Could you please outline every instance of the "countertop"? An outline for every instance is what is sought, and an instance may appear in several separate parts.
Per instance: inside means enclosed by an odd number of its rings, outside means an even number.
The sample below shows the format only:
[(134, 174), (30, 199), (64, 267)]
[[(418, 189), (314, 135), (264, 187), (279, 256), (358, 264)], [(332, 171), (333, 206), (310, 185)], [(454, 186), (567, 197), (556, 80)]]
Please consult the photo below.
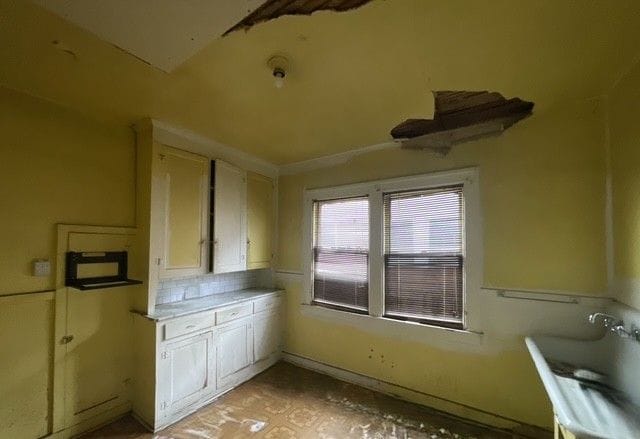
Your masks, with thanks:
[(145, 316), (150, 319), (160, 321), (191, 314), (223, 307), (253, 300), (261, 297), (275, 294), (284, 290), (278, 289), (254, 288), (216, 294), (204, 297), (165, 304), (157, 305), (154, 312)]

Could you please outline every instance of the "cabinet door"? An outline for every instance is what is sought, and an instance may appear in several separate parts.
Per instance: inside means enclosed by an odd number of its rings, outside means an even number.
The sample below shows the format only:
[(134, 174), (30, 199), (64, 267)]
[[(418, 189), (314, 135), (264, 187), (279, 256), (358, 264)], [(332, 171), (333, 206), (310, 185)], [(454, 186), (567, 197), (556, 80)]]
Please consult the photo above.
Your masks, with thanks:
[(252, 317), (248, 317), (218, 328), (216, 337), (218, 350), (217, 365), (217, 384), (219, 389), (227, 388), (237, 384), (247, 378), (245, 371), (246, 368), (253, 363), (253, 332)]
[(207, 158), (162, 145), (161, 150), (161, 181), (164, 186), (161, 218), (164, 223), (164, 246), (164, 257), (160, 258), (161, 262), (159, 275), (163, 278), (178, 276), (203, 274), (206, 269), (207, 207), (207, 178), (209, 162)]
[(255, 362), (261, 361), (278, 352), (281, 350), (282, 330), (282, 317), (280, 311), (265, 311), (254, 316), (254, 352)]
[(213, 332), (208, 332), (175, 342), (161, 345), (158, 362), (158, 412), (160, 418), (168, 416), (199, 401), (204, 398), (213, 394), (216, 388), (215, 372), (216, 364), (216, 348), (213, 341)]
[(253, 173), (247, 173), (247, 233), (248, 257), (247, 269), (267, 268), (271, 266), (272, 252), (272, 239), (274, 227), (274, 185), (273, 180), (259, 174)]
[(245, 171), (219, 160), (215, 160), (214, 205), (214, 272), (219, 273), (246, 270), (246, 175)]

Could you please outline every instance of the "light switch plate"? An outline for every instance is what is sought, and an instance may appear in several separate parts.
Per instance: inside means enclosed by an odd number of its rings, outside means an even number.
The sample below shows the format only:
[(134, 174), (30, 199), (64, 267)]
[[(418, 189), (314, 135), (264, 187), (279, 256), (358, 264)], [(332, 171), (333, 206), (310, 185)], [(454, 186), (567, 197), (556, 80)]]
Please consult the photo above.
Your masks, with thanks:
[(51, 270), (50, 261), (45, 259), (39, 259), (33, 261), (33, 275), (39, 277), (50, 276)]

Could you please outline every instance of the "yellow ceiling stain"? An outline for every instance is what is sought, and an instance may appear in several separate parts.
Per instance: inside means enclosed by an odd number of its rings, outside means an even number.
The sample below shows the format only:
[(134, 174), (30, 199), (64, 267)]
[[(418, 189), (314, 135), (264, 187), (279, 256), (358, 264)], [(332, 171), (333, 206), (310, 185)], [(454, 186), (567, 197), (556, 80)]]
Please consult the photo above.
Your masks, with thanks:
[[(432, 90), (495, 90), (506, 96), (534, 101), (539, 112), (561, 100), (586, 98), (604, 93), (640, 52), (640, 1), (620, 0), (615, 2), (535, 0), (448, 1), (424, 0), (376, 0), (357, 10), (342, 13), (317, 12), (310, 16), (285, 16), (214, 41), (170, 74), (162, 72), (31, 3), (1, 0), (0, 5), (0, 84), (83, 111), (98, 119), (126, 125), (148, 116), (188, 129), (279, 164), (289, 163), (388, 141), (390, 128), (408, 118), (424, 118), (433, 115)], [(291, 64), (283, 89), (276, 89), (265, 61), (274, 53), (286, 53)], [(52, 47), (52, 40), (60, 41), (77, 55), (77, 60)]]

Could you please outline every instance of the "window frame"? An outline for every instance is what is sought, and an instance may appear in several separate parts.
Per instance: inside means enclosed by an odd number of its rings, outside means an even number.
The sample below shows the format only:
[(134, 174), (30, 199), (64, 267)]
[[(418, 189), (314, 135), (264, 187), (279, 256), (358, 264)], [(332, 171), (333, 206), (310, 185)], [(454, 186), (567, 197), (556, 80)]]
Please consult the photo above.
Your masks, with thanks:
[[(478, 167), (446, 171), (330, 187), (305, 189), (303, 196), (303, 237), (302, 241), (303, 281), (302, 304), (317, 308), (321, 306), (313, 304), (313, 207), (314, 201), (368, 196), (369, 201), (369, 314), (357, 316), (407, 325), (417, 325), (453, 331), (480, 331), (479, 312), (479, 295), (482, 282), (483, 258), (482, 233)], [(405, 321), (384, 317), (384, 214), (383, 193), (427, 189), (450, 185), (462, 185), (464, 213), (463, 241), (465, 258), (463, 272), (463, 329), (454, 329), (428, 322), (419, 323), (412, 321)], [(343, 320), (348, 311), (325, 308), (329, 316), (333, 313), (339, 313), (336, 318)]]

